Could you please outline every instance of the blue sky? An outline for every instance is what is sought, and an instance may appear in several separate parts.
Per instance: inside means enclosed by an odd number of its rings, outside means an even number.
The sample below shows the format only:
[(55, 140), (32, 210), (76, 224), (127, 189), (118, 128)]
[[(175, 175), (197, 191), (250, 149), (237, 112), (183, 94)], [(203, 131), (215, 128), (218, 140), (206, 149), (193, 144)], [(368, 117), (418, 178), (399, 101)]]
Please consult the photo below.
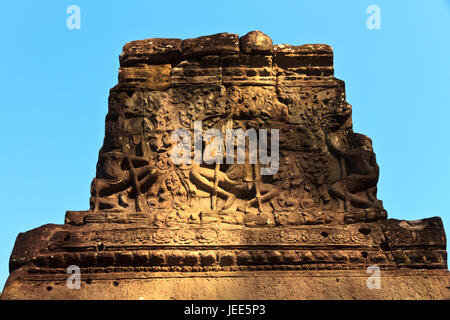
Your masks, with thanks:
[[(0, 217), (0, 289), (8, 277), (8, 260), (17, 234), (47, 223), (63, 223), (66, 210), (88, 209), (90, 182), (94, 176), (98, 152), (102, 144), (109, 89), (116, 84), (119, 64), (118, 57), (124, 44), (132, 40), (156, 37), (188, 38), (221, 32), (228, 32), (243, 35), (252, 30), (261, 30), (270, 36), (275, 43), (301, 44), (310, 43), (326, 43), (333, 46), (335, 57), (335, 75), (346, 82), (347, 100), (353, 107), (354, 130), (372, 137), (380, 169), (379, 194), (391, 218), (412, 220), (435, 216), (443, 217), (447, 233), (450, 229), (450, 215), (447, 202), (450, 198), (450, 127), (450, 92), (449, 88), (450, 60), (450, 0), (420, 1), (361, 0), (355, 1), (251, 1), (245, 0), (209, 1), (61, 1), (16, 1), (2, 2), (0, 14), (0, 70), (0, 137), (2, 144), (0, 159), (2, 173)], [(66, 28), (67, 8), (72, 3), (81, 8), (81, 30), (70, 30)], [(381, 30), (369, 30), (366, 25), (368, 5), (377, 5), (381, 11)]]

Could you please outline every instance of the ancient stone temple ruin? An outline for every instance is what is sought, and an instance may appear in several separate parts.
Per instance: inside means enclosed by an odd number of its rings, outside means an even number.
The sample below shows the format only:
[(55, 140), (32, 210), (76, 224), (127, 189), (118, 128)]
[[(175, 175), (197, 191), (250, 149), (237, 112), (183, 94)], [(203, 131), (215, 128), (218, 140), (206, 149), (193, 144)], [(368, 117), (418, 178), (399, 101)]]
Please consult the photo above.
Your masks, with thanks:
[[(10, 276), (3, 293), (3, 299), (415, 299), (449, 299), (446, 239), (441, 219), (437, 217), (412, 222), (389, 219), (377, 192), (379, 170), (370, 138), (352, 130), (352, 107), (346, 100), (344, 82), (334, 77), (332, 48), (326, 44), (276, 45), (263, 32), (255, 31), (242, 36), (225, 33), (185, 40), (158, 38), (128, 42), (121, 53), (118, 83), (110, 92), (104, 142), (99, 154), (96, 175), (91, 184), (90, 210), (84, 211), (67, 211), (64, 225), (46, 225), (18, 235), (10, 261)], [(68, 285), (73, 270), (80, 270), (81, 286)]]

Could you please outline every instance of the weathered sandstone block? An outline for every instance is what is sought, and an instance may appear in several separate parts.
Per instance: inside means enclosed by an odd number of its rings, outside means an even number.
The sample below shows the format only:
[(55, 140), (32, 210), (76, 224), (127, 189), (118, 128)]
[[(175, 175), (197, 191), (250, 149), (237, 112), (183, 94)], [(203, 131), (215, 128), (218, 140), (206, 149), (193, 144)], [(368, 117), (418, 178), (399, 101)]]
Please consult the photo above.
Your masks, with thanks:
[[(254, 31), (240, 38), (234, 34), (224, 33), (191, 39), (148, 39), (126, 43), (121, 54), (118, 84), (110, 90), (105, 126), (105, 139), (99, 153), (96, 174), (91, 185), (90, 209), (85, 211), (67, 211), (64, 225), (45, 225), (18, 235), (10, 260), (10, 276), (2, 294), (2, 299), (449, 299), (449, 273), (447, 267), (446, 237), (441, 219), (436, 217), (414, 221), (387, 219), (387, 213), (377, 194), (379, 168), (370, 137), (353, 131), (352, 106), (346, 101), (345, 83), (333, 76), (333, 51), (329, 45), (311, 44), (298, 46), (276, 45), (262, 32)], [(173, 137), (182, 132), (192, 138), (183, 144), (187, 155), (192, 156), (200, 151), (202, 157), (213, 142), (205, 136), (211, 131), (219, 134), (214, 138), (225, 151), (231, 151), (231, 161), (217, 149), (217, 162), (174, 161), (173, 155), (180, 145)], [(218, 138), (227, 136), (231, 133), (257, 137), (258, 143), (240, 144), (244, 161), (237, 161), (236, 142), (226, 143)], [(81, 273), (81, 287), (75, 291), (67, 286), (69, 266), (76, 266)], [(372, 270), (381, 274), (381, 287), (374, 289), (367, 284)], [(249, 159), (251, 154), (257, 154), (256, 162)]]

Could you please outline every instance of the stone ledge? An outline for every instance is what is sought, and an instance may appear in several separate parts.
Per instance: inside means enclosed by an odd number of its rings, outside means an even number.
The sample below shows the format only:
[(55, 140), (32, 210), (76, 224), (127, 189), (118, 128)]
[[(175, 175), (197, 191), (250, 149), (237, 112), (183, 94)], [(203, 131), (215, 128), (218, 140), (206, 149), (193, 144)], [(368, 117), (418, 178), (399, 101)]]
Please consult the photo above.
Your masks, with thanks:
[(171, 299), (180, 300), (191, 300), (195, 299), (214, 300), (305, 300), (328, 299), (333, 300), (352, 299), (397, 299), (401, 300), (432, 299), (437, 300), (450, 299), (449, 278), (448, 269), (435, 272), (428, 270), (418, 270), (414, 272), (381, 271), (380, 289), (368, 289), (367, 280), (370, 275), (364, 271), (327, 272), (323, 270), (319, 273), (307, 271), (275, 272), (242, 272), (238, 274), (225, 272), (215, 273), (198, 273), (194, 276), (176, 272), (171, 275), (121, 273), (111, 274), (93, 274), (82, 276), (81, 289), (68, 289), (66, 283), (68, 275), (62, 275), (58, 278), (28, 279), (22, 269), (13, 273), (7, 283), (1, 299), (41, 299), (45, 300), (60, 299), (98, 300), (105, 299), (124, 300), (131, 299), (142, 300), (146, 299), (161, 300)]
[(55, 274), (70, 265), (77, 265), (93, 272), (102, 272), (105, 267), (111, 272), (122, 270), (133, 272), (134, 270), (175, 272), (184, 270), (196, 272), (208, 270), (215, 271), (231, 270), (236, 272), (248, 270), (337, 270), (364, 269), (371, 264), (376, 264), (389, 269), (447, 269), (447, 257), (445, 249), (445, 236), (441, 219), (436, 217), (417, 221), (403, 221), (392, 219), (383, 221), (345, 225), (316, 225), (257, 227), (224, 224), (188, 225), (171, 221), (169, 226), (163, 226), (159, 220), (149, 221), (145, 224), (131, 223), (101, 223), (102, 229), (98, 229), (98, 223), (90, 223), (81, 226), (63, 225), (46, 225), (18, 235), (10, 261), (10, 273), (22, 267), (30, 267), (33, 274)]

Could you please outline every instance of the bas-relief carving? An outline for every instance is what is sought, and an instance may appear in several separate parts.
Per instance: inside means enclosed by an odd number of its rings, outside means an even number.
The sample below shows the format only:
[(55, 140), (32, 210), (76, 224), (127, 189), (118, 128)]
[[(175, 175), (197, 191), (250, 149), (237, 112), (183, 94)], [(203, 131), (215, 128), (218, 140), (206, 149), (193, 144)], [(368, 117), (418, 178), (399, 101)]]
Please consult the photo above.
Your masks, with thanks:
[[(183, 61), (171, 61), (177, 65), (175, 75), (186, 80), (200, 79), (214, 68), (215, 72), (221, 73), (230, 65), (231, 57), (240, 57), (235, 72), (244, 72), (248, 66), (265, 66), (270, 74), (279, 79), (275, 85), (257, 84), (243, 86), (238, 83), (204, 83), (200, 86), (192, 85), (196, 81), (160, 90), (150, 90), (138, 86), (129, 92), (128, 82), (121, 83), (111, 91), (104, 144), (100, 152), (96, 177), (92, 183), (91, 209), (93, 213), (100, 211), (146, 212), (152, 215), (182, 212), (197, 215), (203, 212), (212, 212), (219, 216), (223, 213), (244, 213), (247, 225), (262, 215), (275, 225), (337, 224), (384, 219), (386, 215), (381, 202), (375, 195), (379, 172), (370, 139), (352, 131), (351, 106), (346, 102), (343, 82), (329, 75), (324, 77), (303, 76), (299, 79), (291, 80), (286, 75), (298, 73), (291, 63), (277, 62), (277, 56), (242, 54), (225, 56), (213, 55), (188, 57)], [(261, 176), (258, 164), (231, 164), (209, 165), (203, 164), (175, 165), (170, 157), (174, 144), (170, 137), (175, 129), (184, 129), (194, 134), (194, 121), (202, 121), (203, 132), (214, 127), (224, 133), (226, 129), (279, 129), (279, 170), (275, 175)], [(301, 59), (302, 49), (295, 48), (285, 55), (290, 59)], [(320, 59), (322, 47), (310, 47), (309, 56), (316, 54)], [(280, 57), (286, 48), (280, 47)], [(247, 72), (247, 77), (251, 78), (253, 73)], [(289, 67), (283, 70), (279, 65)]]
[[(147, 39), (126, 44), (120, 58), (119, 83), (110, 92), (108, 113), (105, 120), (105, 138), (99, 154), (96, 173), (91, 185), (90, 209), (86, 211), (67, 211), (65, 225), (46, 225), (19, 235), (10, 260), (10, 270), (33, 282), (52, 280), (65, 273), (68, 265), (79, 265), (84, 275), (114, 273), (136, 277), (136, 272), (174, 272), (324, 270), (363, 270), (374, 263), (385, 270), (412, 269), (447, 269), (446, 239), (441, 220), (437, 217), (416, 221), (389, 220), (377, 193), (379, 170), (370, 138), (354, 132), (352, 126), (352, 107), (346, 100), (344, 82), (333, 77), (333, 51), (328, 45), (273, 45), (269, 37), (260, 32), (252, 32), (245, 36), (222, 34), (185, 40), (173, 39)], [(255, 130), (268, 129), (267, 141), (271, 141), (272, 129), (278, 129), (279, 147), (278, 169), (273, 174), (263, 175), (261, 169), (268, 166), (259, 162), (249, 163), (250, 145), (244, 147), (245, 161), (239, 164), (235, 153), (232, 163), (174, 163), (171, 154), (177, 144), (170, 137), (180, 128), (194, 136), (215, 128), (225, 136), (227, 129)], [(202, 152), (209, 146), (210, 140), (200, 138)], [(192, 140), (191, 157), (195, 157), (196, 151)], [(269, 155), (274, 152), (269, 142)]]

